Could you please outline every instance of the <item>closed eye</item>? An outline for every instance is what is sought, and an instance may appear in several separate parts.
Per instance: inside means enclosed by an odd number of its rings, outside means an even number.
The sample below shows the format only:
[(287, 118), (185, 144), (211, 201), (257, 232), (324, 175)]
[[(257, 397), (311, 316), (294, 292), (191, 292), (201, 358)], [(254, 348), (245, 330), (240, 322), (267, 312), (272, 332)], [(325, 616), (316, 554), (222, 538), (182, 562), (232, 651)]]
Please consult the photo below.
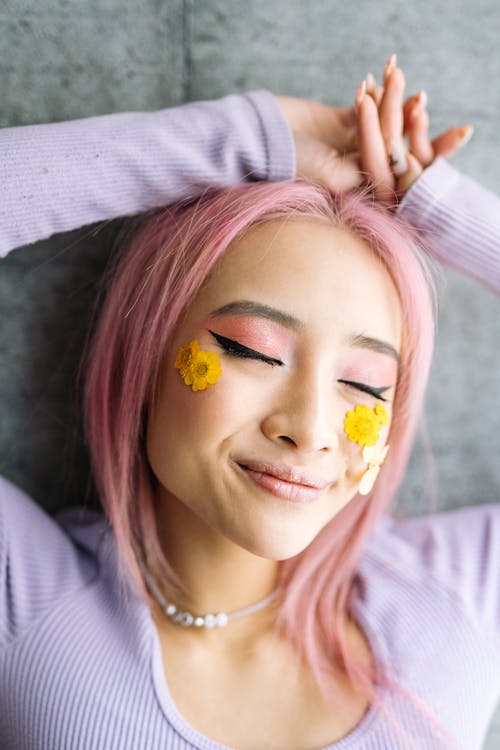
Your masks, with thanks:
[(343, 383), (352, 387), (358, 390), (369, 394), (382, 401), (388, 401), (382, 394), (389, 390), (390, 386), (376, 388), (359, 382), (340, 379), (339, 378), (338, 382)]
[(227, 353), (233, 356), (243, 358), (260, 360), (272, 366), (282, 366), (283, 362), (278, 359), (270, 357), (262, 353), (248, 347), (247, 347), (236, 341), (220, 335), (209, 329), (209, 332), (223, 349)]

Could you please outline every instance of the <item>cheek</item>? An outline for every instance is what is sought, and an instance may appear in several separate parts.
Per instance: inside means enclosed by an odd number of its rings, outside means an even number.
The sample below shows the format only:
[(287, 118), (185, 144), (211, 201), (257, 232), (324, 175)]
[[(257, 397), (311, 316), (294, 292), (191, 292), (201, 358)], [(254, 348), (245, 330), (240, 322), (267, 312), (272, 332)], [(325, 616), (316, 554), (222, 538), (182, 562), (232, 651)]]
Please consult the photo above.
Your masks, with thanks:
[(201, 391), (192, 391), (191, 387), (185, 384), (177, 370), (172, 366), (164, 375), (160, 390), (160, 396), (148, 422), (147, 441), (149, 459), (153, 466), (167, 457), (173, 466), (179, 459), (185, 462), (193, 459), (195, 455), (201, 456), (217, 452), (219, 446), (229, 437), (244, 426), (250, 416), (253, 399), (248, 397), (242, 398), (241, 388), (224, 372), (216, 383)]
[(148, 453), (151, 460), (155, 456), (170, 456), (173, 464), (176, 455), (190, 445), (194, 448), (200, 437), (205, 425), (210, 424), (214, 417), (213, 399), (208, 389), (204, 391), (193, 392), (190, 387), (185, 385), (177, 371), (172, 368), (172, 372), (166, 373), (161, 384), (159, 397), (151, 412), (148, 424)]
[(346, 467), (346, 474), (347, 478), (356, 483), (366, 467), (362, 455), (362, 447), (348, 439), (344, 433), (344, 439), (343, 444)]
[(223, 373), (218, 381), (203, 391), (194, 392), (187, 386), (180, 381), (173, 384), (171, 401), (174, 405), (175, 414), (174, 418), (180, 429), (196, 435), (196, 442), (213, 439), (214, 445), (227, 434), (231, 434), (249, 412), (245, 407), (246, 399), (242, 397), (241, 390), (231, 386), (228, 378)]

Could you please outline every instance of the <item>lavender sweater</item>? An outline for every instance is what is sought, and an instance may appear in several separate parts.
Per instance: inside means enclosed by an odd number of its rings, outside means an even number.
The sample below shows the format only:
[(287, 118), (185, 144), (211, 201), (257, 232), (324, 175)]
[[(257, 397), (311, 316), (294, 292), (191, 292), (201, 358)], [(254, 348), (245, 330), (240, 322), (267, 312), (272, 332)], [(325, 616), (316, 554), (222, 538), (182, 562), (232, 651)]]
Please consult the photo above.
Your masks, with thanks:
[[(147, 606), (130, 590), (121, 594), (116, 585), (116, 552), (112, 532), (102, 514), (76, 507), (52, 519), (19, 489), (0, 477), (0, 749), (5, 750), (222, 750), (222, 746), (192, 728), (174, 706), (163, 671), (159, 639)], [(0, 130), (0, 252), (90, 222), (141, 211), (195, 192), (208, 183), (225, 184), (244, 179), (285, 179), (295, 175), (292, 138), (271, 94), (259, 92), (147, 114), (130, 113), (59, 124)], [(361, 558), (352, 600), (352, 611), (369, 639), (376, 658), (389, 666), (389, 675), (425, 702), (464, 750), (479, 750), (500, 693), (500, 506), (489, 505), (415, 519), (382, 520)], [(431, 237), (437, 257), (500, 290), (500, 201), (439, 159), (411, 190), (399, 210)], [(386, 719), (373, 707), (350, 734), (329, 747), (333, 750), (387, 750), (401, 747)], [(381, 697), (422, 749), (444, 748), (431, 724), (399, 694), (385, 688)]]

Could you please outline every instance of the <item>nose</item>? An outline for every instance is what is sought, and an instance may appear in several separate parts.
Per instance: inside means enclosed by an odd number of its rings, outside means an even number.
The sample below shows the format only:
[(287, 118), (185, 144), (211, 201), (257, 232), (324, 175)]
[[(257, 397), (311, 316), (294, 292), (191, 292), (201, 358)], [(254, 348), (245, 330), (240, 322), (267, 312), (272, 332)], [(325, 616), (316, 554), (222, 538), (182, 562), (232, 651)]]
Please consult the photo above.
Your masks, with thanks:
[(339, 447), (339, 437), (338, 432), (339, 416), (336, 412), (334, 389), (331, 382), (325, 382), (320, 373), (312, 371), (307, 378), (304, 374), (289, 382), (280, 394), (262, 422), (261, 428), (266, 437), (274, 442), (279, 442), (292, 447), (299, 452), (308, 453), (317, 452), (328, 453)]

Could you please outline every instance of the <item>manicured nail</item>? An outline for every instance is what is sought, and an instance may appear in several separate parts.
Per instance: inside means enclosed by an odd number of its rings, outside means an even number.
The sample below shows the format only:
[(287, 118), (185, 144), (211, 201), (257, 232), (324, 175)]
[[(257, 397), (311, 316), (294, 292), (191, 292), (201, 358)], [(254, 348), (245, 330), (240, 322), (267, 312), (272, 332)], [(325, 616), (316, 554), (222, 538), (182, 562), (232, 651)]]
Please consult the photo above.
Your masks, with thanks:
[(415, 96), (410, 106), (409, 115), (409, 121), (412, 123), (419, 119), (421, 115), (426, 109), (428, 100), (426, 92), (422, 90), (417, 94)]
[(376, 80), (373, 74), (372, 73), (368, 73), (366, 77), (366, 81), (367, 89), (370, 90), (376, 88)]
[(471, 138), (474, 132), (473, 126), (470, 125), (459, 128), (459, 132), (461, 139), (460, 146), (464, 146)]
[(355, 102), (356, 110), (358, 110), (362, 102), (364, 97), (366, 94), (366, 80), (363, 80), (361, 84), (359, 86), (356, 92), (355, 98)]
[(422, 90), (417, 94), (416, 101), (419, 109), (424, 109), (427, 107), (428, 101), (428, 97), (426, 91)]
[(397, 57), (394, 52), (388, 59), (385, 66), (384, 71), (383, 78), (384, 76), (384, 82), (386, 82), (388, 78), (395, 68), (397, 61)]

